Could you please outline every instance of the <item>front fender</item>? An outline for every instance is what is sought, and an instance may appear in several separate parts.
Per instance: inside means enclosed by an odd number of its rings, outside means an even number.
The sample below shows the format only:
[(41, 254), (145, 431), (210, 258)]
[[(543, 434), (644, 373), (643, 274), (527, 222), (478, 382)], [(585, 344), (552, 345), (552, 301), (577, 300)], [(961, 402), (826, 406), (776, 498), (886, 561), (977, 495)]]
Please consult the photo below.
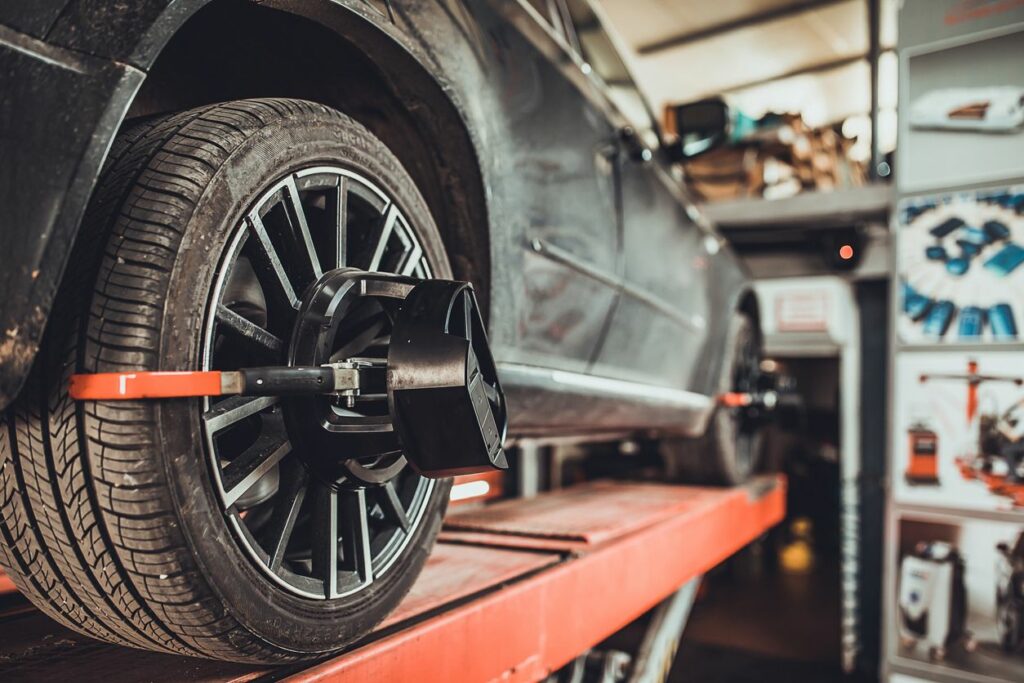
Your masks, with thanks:
[(127, 64), (105, 60), (55, 47), (7, 27), (0, 27), (0, 74), (4, 74), (0, 113), (2, 144), (0, 156), (0, 206), (3, 212), (0, 224), (0, 252), (4, 265), (0, 274), (0, 406), (5, 408), (19, 391), (34, 358), (83, 213), (107, 151), (128, 104), (145, 77), (142, 71)]
[[(87, 205), (113, 139), (148, 72), (172, 36), (209, 0), (141, 0), (129, 4), (88, 0), (72, 0), (58, 13), (26, 17), (16, 25), (32, 29), (35, 36), (0, 24), (0, 72), (3, 76), (4, 96), (0, 101), (0, 159), (0, 206), (4, 211), (0, 229), (0, 252), (6, 265), (0, 272), (0, 407), (5, 408), (19, 392), (35, 357)], [(260, 3), (310, 18), (337, 31), (352, 30), (382, 54), (398, 55), (396, 72), (413, 69), (429, 76), (420, 93), (409, 92), (424, 110), (440, 106), (451, 110), (475, 157), (480, 143), (469, 120), (487, 121), (489, 112), (464, 106), (457, 93), (466, 91), (445, 81), (446, 61), (432, 53), (452, 35), (438, 28), (437, 21), (450, 22), (443, 3), (409, 2), (391, 12), (389, 3), (354, 0), (272, 0)], [(395, 15), (423, 18), (434, 24), (412, 33), (395, 26)]]

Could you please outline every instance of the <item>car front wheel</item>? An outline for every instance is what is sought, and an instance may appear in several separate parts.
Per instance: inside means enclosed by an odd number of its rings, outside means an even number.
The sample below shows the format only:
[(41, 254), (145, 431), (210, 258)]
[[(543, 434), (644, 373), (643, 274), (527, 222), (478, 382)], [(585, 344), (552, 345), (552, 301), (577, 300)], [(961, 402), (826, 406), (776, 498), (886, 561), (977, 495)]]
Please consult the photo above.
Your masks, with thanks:
[[(0, 522), (1, 561), (19, 589), (48, 614), (78, 631), (115, 643), (161, 651), (247, 662), (280, 662), (323, 656), (364, 635), (398, 603), (418, 573), (441, 525), (451, 483), (420, 477), (409, 467), (388, 421), (386, 396), (373, 394), (346, 401), (328, 396), (301, 402), (267, 397), (74, 402), (67, 395), (70, 374), (143, 370), (223, 370), (290, 363), (306, 295), (322, 274), (345, 266), (428, 278), (452, 276), (441, 240), (423, 198), (395, 156), (365, 128), (328, 106), (297, 100), (268, 99), (227, 102), (128, 125), (116, 142), (93, 199), (29, 387), (6, 416), (0, 454), (3, 504)], [(385, 358), (392, 321), (389, 312), (368, 300), (349, 309), (330, 350), (331, 359)]]

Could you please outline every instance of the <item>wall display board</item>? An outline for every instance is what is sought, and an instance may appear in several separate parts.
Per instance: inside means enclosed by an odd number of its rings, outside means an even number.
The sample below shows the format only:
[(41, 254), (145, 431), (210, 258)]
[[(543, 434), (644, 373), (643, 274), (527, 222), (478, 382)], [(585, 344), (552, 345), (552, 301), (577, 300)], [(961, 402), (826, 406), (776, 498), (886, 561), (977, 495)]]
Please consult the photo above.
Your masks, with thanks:
[(896, 360), (895, 381), (900, 401), (894, 406), (892, 456), (894, 473), (891, 481), (895, 502), (961, 510), (1024, 511), (1024, 365), (1019, 351), (938, 353), (902, 353)]
[(892, 634), (895, 657), (911, 666), (922, 665), (956, 676), (967, 674), (1013, 681), (1024, 680), (1024, 658), (1020, 651), (1024, 638), (1021, 628), (1024, 606), (1017, 591), (1024, 578), (1024, 524), (953, 518), (916, 518), (905, 516), (899, 522), (895, 565), (891, 568), (899, 579), (893, 610), (896, 626)]
[(914, 51), (905, 61), (904, 84), (908, 107), (900, 109), (900, 163), (903, 168), (903, 187), (910, 189), (959, 185), (1024, 175), (1024, 158), (1017, 152), (1024, 143), (1024, 71), (1018, 67), (1024, 59), (1024, 42), (1019, 33), (1003, 31), (1001, 26), (980, 39), (960, 44), (954, 40), (933, 50)]
[(998, 0), (904, 0), (899, 7), (899, 137), (895, 168), (897, 206), (893, 213), (892, 338), (890, 365), (889, 481), (884, 598), (884, 681), (1024, 681), (1024, 3)]
[[(921, 197), (902, 202), (897, 212), (899, 316), (897, 328), (900, 340), (909, 344), (922, 343), (956, 344), (982, 342), (1014, 342), (1024, 339), (1024, 190), (1023, 186)], [(1020, 150), (1024, 156), (1023, 139)]]

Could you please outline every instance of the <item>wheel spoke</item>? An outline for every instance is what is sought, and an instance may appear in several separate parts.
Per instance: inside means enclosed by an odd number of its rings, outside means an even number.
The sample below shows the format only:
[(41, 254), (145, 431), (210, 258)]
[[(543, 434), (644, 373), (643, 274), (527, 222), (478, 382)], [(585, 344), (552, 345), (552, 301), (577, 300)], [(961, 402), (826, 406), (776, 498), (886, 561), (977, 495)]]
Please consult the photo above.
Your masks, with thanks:
[(403, 262), (399, 269), (399, 274), (406, 276), (413, 275), (416, 271), (421, 261), (423, 253), (422, 249), (418, 243), (413, 243), (412, 247), (403, 256)]
[(419, 262), (413, 272), (412, 275), (416, 277), (423, 278), (429, 278), (429, 270), (425, 268), (425, 261), (421, 258)]
[[(432, 482), (406, 473), (384, 485), (363, 484), (363, 470), (376, 472), (378, 481), (400, 471), (402, 448), (384, 404), (384, 372), (377, 372), (363, 383), (364, 392), (354, 401), (313, 398), (307, 406), (294, 402), (297, 412), (315, 408), (314, 423), (291, 422), (292, 401), (274, 396), (210, 398), (203, 420), (210, 466), (215, 468), (222, 510), (237, 524), (234, 531), (268, 577), (306, 599), (335, 599), (355, 593), (374, 582), (374, 574), (403, 556), (422, 517)], [(219, 295), (204, 325), (203, 369), (229, 371), (243, 366), (284, 364), (305, 292), (325, 271), (348, 266), (415, 277), (430, 277), (431, 264), (416, 230), (386, 190), (354, 172), (320, 164), (286, 174), (266, 189), (233, 231), (230, 256), (218, 270)], [(386, 352), (397, 304), (366, 297), (366, 304), (346, 309), (343, 328), (332, 337), (331, 360), (379, 361)], [(462, 301), (463, 311), (453, 310), (452, 334), (470, 336), (469, 303)], [(293, 429), (317, 431), (301, 439)]]
[(395, 205), (391, 203), (386, 210), (380, 222), (380, 230), (373, 241), (374, 247), (367, 270), (373, 272), (379, 269), (388, 243), (397, 221), (399, 212)]
[(279, 397), (271, 396), (256, 397), (238, 396), (233, 396), (216, 404), (209, 410), (204, 413), (203, 417), (208, 434), (215, 434), (260, 411), (277, 403)]
[(323, 274), (312, 238), (309, 227), (294, 176), (287, 178), (284, 202), (289, 220), (292, 224), (293, 230), (298, 233), (298, 237), (309, 261), (309, 265), (316, 280)]
[(223, 469), (221, 476), (224, 492), (225, 507), (231, 506), (287, 455), (291, 452), (291, 446), (281, 424), (279, 429), (265, 429), (258, 439), (241, 454), (235, 458)]
[(398, 495), (397, 490), (393, 481), (389, 481), (374, 490), (376, 498), (386, 519), (391, 522), (399, 526), (403, 531), (408, 532), (411, 527), (410, 521)]
[(273, 513), (267, 527), (266, 536), (269, 540), (269, 569), (275, 572), (280, 568), (300, 510), (306, 494), (309, 480), (307, 471), (304, 467), (293, 462), (293, 466), (283, 476)]
[(216, 319), (223, 326), (222, 330), (231, 334), (237, 338), (243, 340), (263, 353), (278, 354), (284, 349), (284, 341), (274, 334), (241, 315), (221, 304), (217, 307)]
[(347, 262), (347, 241), (348, 197), (348, 179), (343, 176), (339, 178), (339, 184), (337, 188), (336, 206), (335, 259), (335, 267), (340, 268), (345, 266)]
[(320, 578), (324, 584), (324, 595), (328, 600), (337, 595), (338, 579), (339, 532), (338, 525), (338, 492), (331, 486), (320, 484), (314, 490), (312, 529), (312, 571), (314, 576)]
[(257, 212), (253, 211), (248, 218), (248, 225), (255, 236), (260, 246), (259, 253), (266, 266), (275, 276), (279, 291), (283, 296), (288, 305), (297, 309), (301, 303), (296, 295), (290, 280), (284, 268), (281, 258), (272, 242), (264, 224)]
[(369, 583), (373, 581), (370, 546), (369, 522), (367, 512), (365, 488), (347, 492), (341, 495), (340, 500), (343, 563), (342, 568), (347, 571), (356, 572), (362, 582)]
[(338, 340), (339, 345), (336, 351), (331, 355), (331, 361), (335, 362), (351, 358), (368, 348), (375, 340), (379, 338), (391, 320), (385, 311), (367, 307), (366, 314), (352, 319), (351, 324), (347, 318), (343, 337)]

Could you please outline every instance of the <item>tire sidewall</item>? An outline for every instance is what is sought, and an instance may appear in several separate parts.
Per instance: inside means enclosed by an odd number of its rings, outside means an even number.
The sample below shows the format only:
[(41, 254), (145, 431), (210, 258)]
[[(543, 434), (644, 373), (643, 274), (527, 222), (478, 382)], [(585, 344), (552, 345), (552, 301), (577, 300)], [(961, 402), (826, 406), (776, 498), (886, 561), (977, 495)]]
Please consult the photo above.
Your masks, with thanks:
[[(199, 572), (230, 614), (251, 633), (277, 647), (301, 653), (330, 652), (366, 632), (396, 605), (418, 574), (440, 526), (451, 482), (438, 480), (423, 513), (423, 519), (397, 561), (371, 585), (352, 596), (330, 601), (305, 598), (287, 591), (267, 577), (239, 543), (222, 512), (206, 453), (198, 399), (162, 401), (157, 411), (160, 452), (178, 516)], [(222, 257), (245, 214), (263, 191), (289, 173), (315, 165), (332, 165), (352, 170), (376, 182), (389, 193), (416, 232), (436, 277), (452, 277), (438, 232), (425, 203), (409, 176), (387, 148), (362, 127), (325, 109), (322, 114), (273, 121), (242, 142), (215, 172), (186, 226), (169, 283), (163, 315), (160, 356), (163, 370), (198, 369), (213, 283)]]
[[(763, 430), (761, 429), (750, 435), (744, 436), (739, 434), (729, 410), (718, 407), (712, 418), (711, 429), (722, 477), (727, 483), (738, 484), (747, 480), (756, 470), (763, 441)], [(753, 323), (747, 315), (738, 312), (733, 315), (727, 339), (725, 361), (719, 380), (718, 392), (723, 393), (734, 390), (734, 377), (740, 357), (745, 346), (758, 343)], [(740, 452), (741, 448), (750, 451), (745, 454)], [(744, 444), (740, 444), (741, 437), (746, 440)]]
[[(733, 486), (743, 484), (756, 470), (762, 446), (763, 434), (760, 430), (750, 437), (748, 447), (753, 456), (747, 466), (739, 463), (737, 450), (737, 432), (729, 410), (722, 407), (714, 407), (703, 434), (697, 437), (664, 439), (659, 446), (670, 479), (684, 483), (719, 486)], [(735, 390), (734, 377), (743, 343), (761, 344), (756, 327), (747, 315), (736, 310), (732, 316), (725, 340), (717, 383), (712, 388), (716, 394)]]

